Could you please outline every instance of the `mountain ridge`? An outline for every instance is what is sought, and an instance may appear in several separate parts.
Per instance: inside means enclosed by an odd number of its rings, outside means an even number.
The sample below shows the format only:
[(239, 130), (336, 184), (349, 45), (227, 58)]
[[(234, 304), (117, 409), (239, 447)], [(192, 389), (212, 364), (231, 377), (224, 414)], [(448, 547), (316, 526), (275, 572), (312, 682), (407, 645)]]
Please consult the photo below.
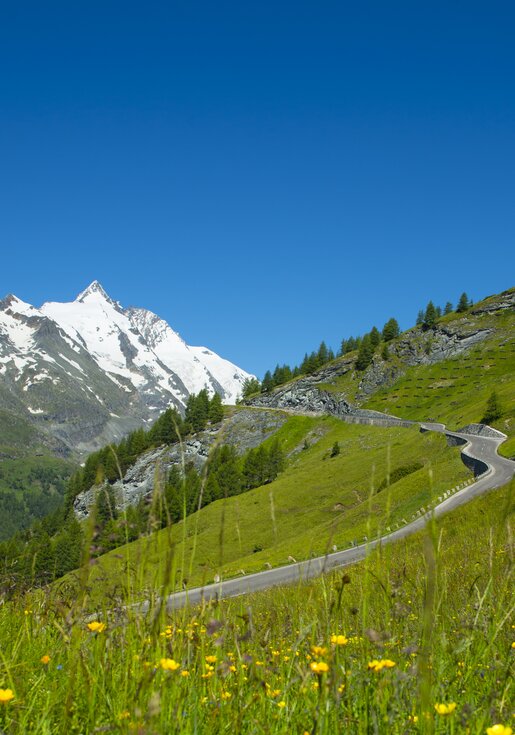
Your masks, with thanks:
[[(74, 301), (66, 303), (48, 301), (37, 308), (10, 294), (0, 301), (0, 395), (0, 410), (12, 411), (14, 401), (19, 419), (32, 423), (64, 444), (72, 453), (85, 454), (110, 441), (119, 439), (133, 429), (150, 423), (170, 405), (182, 410), (190, 394), (206, 388), (209, 394), (219, 393), (224, 403), (234, 403), (246, 378), (250, 377), (247, 372), (203, 346), (190, 346), (166, 321), (147, 309), (132, 306), (126, 308), (109, 296), (99, 281), (93, 281)], [(1, 399), (8, 394), (9, 401)]]

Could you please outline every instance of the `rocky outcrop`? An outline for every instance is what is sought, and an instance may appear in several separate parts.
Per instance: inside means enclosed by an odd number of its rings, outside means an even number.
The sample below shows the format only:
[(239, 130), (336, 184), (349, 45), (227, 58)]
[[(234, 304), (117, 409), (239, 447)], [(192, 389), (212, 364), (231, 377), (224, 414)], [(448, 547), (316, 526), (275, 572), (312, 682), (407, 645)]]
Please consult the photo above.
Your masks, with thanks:
[(358, 408), (339, 395), (313, 386), (306, 385), (305, 381), (301, 379), (271, 393), (263, 394), (252, 399), (252, 405), (267, 408), (280, 408), (287, 411), (304, 415), (331, 415), (350, 423), (371, 424), (385, 426), (403, 425), (407, 426), (413, 423), (380, 412)]
[(498, 439), (507, 436), (499, 431), (491, 427), (486, 424), (476, 423), (472, 423), (474, 424), (469, 424), (459, 429), (457, 433), (466, 434), (476, 436), (483, 436)]
[[(386, 361), (380, 354), (376, 354), (368, 368), (362, 373), (355, 371), (355, 356), (339, 358), (313, 374), (304, 376), (267, 394), (256, 396), (248, 401), (252, 406), (278, 407), (304, 412), (328, 413), (350, 421), (350, 417), (366, 417), (359, 406), (379, 389), (392, 385), (411, 367), (434, 364), (461, 355), (491, 336), (495, 331), (490, 320), (486, 326), (480, 317), (515, 307), (515, 291), (509, 291), (496, 297), (492, 297), (458, 319), (437, 324), (433, 329), (415, 327), (388, 344), (389, 356)], [(325, 387), (351, 372), (360, 379), (352, 403), (346, 395), (326, 391)]]
[[(117, 507), (122, 509), (135, 504), (143, 497), (150, 497), (156, 489), (163, 485), (170, 469), (173, 465), (181, 466), (192, 464), (200, 472), (208, 459), (211, 449), (217, 444), (231, 444), (239, 454), (259, 445), (278, 430), (288, 418), (285, 413), (243, 409), (237, 411), (220, 425), (187, 438), (183, 443), (150, 450), (139, 457), (135, 463), (127, 471), (122, 480), (115, 482), (112, 486)], [(77, 496), (74, 502), (74, 510), (79, 519), (86, 518), (95, 500), (99, 488), (93, 487)]]

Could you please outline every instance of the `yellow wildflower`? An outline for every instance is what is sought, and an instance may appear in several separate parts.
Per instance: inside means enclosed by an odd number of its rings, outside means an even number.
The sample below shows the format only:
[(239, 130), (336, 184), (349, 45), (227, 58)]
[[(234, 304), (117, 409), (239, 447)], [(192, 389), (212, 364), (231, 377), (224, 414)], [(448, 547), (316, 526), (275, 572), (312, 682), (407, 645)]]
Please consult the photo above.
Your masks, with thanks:
[(387, 659), (382, 660), (374, 660), (368, 663), (368, 669), (373, 671), (378, 674), (382, 669), (387, 668), (391, 668), (396, 665), (394, 661)]
[(505, 726), (501, 724), (497, 724), (490, 727), (488, 727), (486, 731), (487, 735), (512, 735), (512, 728)]
[(88, 629), (92, 632), (99, 633), (103, 632), (106, 628), (106, 624), (102, 622), (97, 621), (93, 621), (93, 622), (87, 624)]
[(277, 705), (281, 709), (286, 707), (286, 702), (282, 700), (283, 701), (278, 702)]
[(330, 639), (332, 644), (340, 646), (341, 645), (346, 645), (349, 641), (349, 640), (346, 636), (339, 634), (334, 634), (333, 636), (332, 634)]
[(160, 666), (163, 670), (174, 671), (175, 671), (180, 668), (180, 664), (175, 661), (175, 660), (168, 658), (161, 658), (160, 661)]
[(185, 678), (190, 676), (190, 672), (187, 670), (183, 670), (180, 675)]
[(0, 703), (7, 703), (13, 699), (14, 698), (14, 694), (12, 690), (8, 688), (6, 689), (0, 689)]
[(328, 672), (329, 668), (328, 664), (324, 662), (312, 662), (310, 665), (311, 670), (316, 674), (320, 674)]
[(448, 715), (453, 713), (456, 708), (456, 703), (452, 702), (448, 704), (443, 703), (439, 703), (435, 704), (435, 709), (438, 714), (443, 715)]
[(217, 661), (217, 657), (214, 655), (209, 655), (205, 657), (206, 662), (210, 663), (211, 664), (216, 662)]
[(317, 656), (322, 656), (326, 654), (327, 653), (327, 649), (326, 647), (316, 646), (311, 646), (311, 650), (314, 655)]
[(230, 699), (231, 697), (232, 696), (230, 692), (226, 691), (222, 691), (221, 695), (221, 699), (225, 701), (226, 700)]
[(41, 663), (45, 665), (47, 665), (50, 661), (50, 656), (48, 655), (43, 655), (40, 660)]

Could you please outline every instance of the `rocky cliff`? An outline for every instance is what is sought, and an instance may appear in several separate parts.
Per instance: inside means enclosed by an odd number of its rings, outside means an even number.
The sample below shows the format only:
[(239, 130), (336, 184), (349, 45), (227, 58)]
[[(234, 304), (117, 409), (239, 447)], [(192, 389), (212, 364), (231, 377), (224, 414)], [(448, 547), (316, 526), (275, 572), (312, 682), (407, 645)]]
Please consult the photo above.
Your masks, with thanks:
[[(221, 424), (187, 438), (182, 445), (178, 444), (150, 450), (143, 454), (127, 471), (123, 478), (112, 485), (119, 510), (135, 504), (143, 497), (150, 497), (155, 489), (164, 483), (172, 465), (184, 466), (191, 462), (199, 472), (206, 462), (212, 448), (217, 444), (228, 444), (235, 447), (239, 455), (250, 449), (256, 447), (277, 431), (287, 420), (287, 415), (281, 412), (246, 410), (238, 410)], [(95, 501), (98, 488), (94, 487), (76, 496), (74, 509), (79, 520), (87, 517), (90, 508)]]

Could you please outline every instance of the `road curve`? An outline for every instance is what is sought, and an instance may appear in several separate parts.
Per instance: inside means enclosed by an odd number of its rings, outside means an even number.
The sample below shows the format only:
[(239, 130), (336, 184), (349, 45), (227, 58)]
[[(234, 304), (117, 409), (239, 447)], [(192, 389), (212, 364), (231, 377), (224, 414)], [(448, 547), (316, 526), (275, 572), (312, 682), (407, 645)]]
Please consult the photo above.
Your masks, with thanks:
[[(369, 541), (360, 545), (305, 561), (275, 568), (171, 594), (166, 599), (166, 610), (173, 610), (211, 600), (237, 596), (270, 588), (274, 586), (293, 583), (312, 578), (331, 570), (349, 565), (364, 559), (368, 552), (379, 545), (393, 542), (411, 535), (424, 527), (433, 514), (438, 517), (462, 505), (475, 497), (509, 482), (515, 473), (515, 462), (501, 457), (497, 453), (498, 446), (504, 441), (505, 437), (499, 433), (497, 437), (479, 436), (447, 431), (443, 424), (425, 423), (421, 425), (421, 431), (434, 431), (445, 433), (449, 440), (461, 445), (461, 450), (464, 461), (469, 465), (472, 460), (476, 465), (476, 473), (482, 472), (474, 483), (467, 486), (445, 499), (425, 514), (396, 530), (378, 539)], [(148, 601), (132, 607), (143, 614), (150, 609)]]

